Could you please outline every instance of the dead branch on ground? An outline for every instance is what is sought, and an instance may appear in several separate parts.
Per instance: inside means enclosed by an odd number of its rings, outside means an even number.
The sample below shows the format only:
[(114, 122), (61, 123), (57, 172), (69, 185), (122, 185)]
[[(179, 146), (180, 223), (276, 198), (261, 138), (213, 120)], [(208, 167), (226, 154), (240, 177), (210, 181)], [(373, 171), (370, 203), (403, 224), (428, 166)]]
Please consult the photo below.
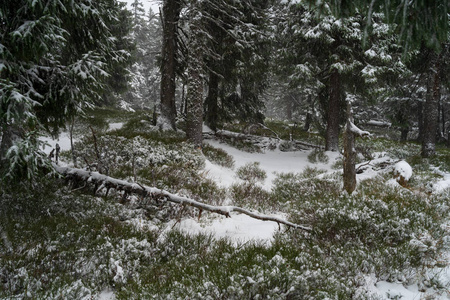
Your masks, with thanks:
[(310, 227), (299, 225), (277, 217), (261, 214), (257, 212), (253, 212), (240, 207), (232, 206), (216, 206), (203, 203), (197, 201), (186, 197), (179, 196), (157, 188), (149, 187), (136, 183), (131, 183), (127, 181), (114, 178), (94, 172), (73, 168), (54, 165), (55, 170), (69, 180), (82, 181), (95, 185), (95, 187), (101, 187), (106, 189), (108, 194), (109, 189), (114, 189), (118, 191), (123, 191), (125, 197), (131, 194), (135, 194), (142, 197), (147, 197), (159, 200), (163, 198), (170, 202), (194, 207), (202, 211), (207, 211), (223, 215), (226, 217), (231, 217), (230, 213), (235, 212), (247, 215), (250, 217), (264, 221), (270, 221), (290, 227), (303, 230), (309, 232), (313, 230)]

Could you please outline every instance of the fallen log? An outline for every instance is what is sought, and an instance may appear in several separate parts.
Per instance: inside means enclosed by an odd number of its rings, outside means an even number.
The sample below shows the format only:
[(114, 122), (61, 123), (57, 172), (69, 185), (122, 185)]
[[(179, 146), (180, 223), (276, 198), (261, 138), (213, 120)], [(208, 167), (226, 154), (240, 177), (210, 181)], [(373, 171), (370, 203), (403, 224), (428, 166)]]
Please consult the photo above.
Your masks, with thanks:
[(310, 232), (312, 230), (310, 227), (299, 225), (277, 217), (261, 214), (257, 212), (253, 212), (236, 206), (216, 206), (207, 204), (185, 197), (173, 194), (163, 190), (152, 187), (148, 187), (137, 183), (131, 183), (127, 181), (114, 178), (99, 173), (75, 168), (65, 167), (54, 165), (54, 169), (63, 176), (71, 180), (85, 181), (86, 182), (94, 185), (97, 191), (102, 188), (106, 188), (108, 192), (111, 188), (120, 191), (124, 191), (124, 195), (135, 194), (144, 197), (149, 197), (153, 199), (159, 199), (163, 198), (170, 202), (194, 207), (202, 211), (204, 210), (222, 215), (228, 218), (231, 217), (230, 213), (235, 212), (247, 215), (253, 218), (265, 221), (270, 221), (290, 227)]
[[(278, 147), (283, 142), (289, 142), (281, 139), (277, 136), (276, 138), (271, 137), (267, 137), (249, 134), (240, 133), (224, 130), (219, 130), (215, 132), (204, 132), (203, 134), (205, 139), (209, 139), (232, 140), (238, 140), (255, 145), (262, 149), (270, 149), (272, 150)], [(317, 149), (321, 150), (325, 147), (297, 140), (290, 141), (292, 145), (295, 150), (304, 150)]]

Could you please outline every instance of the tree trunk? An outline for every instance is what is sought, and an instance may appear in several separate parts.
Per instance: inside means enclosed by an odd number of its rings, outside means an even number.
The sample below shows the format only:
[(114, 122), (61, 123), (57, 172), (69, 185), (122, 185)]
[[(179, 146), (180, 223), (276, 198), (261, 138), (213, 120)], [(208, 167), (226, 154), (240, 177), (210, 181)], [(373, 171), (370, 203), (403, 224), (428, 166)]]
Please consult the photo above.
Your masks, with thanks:
[(330, 77), (329, 96), (328, 108), (327, 115), (326, 144), (325, 149), (327, 151), (339, 151), (339, 126), (340, 104), (340, 76), (337, 70), (333, 70)]
[(423, 117), (423, 103), (424, 102), (420, 101), (418, 103), (418, 134), (417, 141), (422, 143), (423, 139), (424, 124)]
[(400, 132), (401, 132), (400, 142), (401, 141), (403, 142), (407, 141), (408, 131), (409, 133), (409, 127), (405, 127), (407, 128), (401, 128)]
[(422, 157), (426, 158), (435, 155), (436, 133), (438, 129), (438, 108), (440, 96), (440, 56), (433, 53), (433, 57), (431, 63), (428, 74), (427, 83), (427, 88), (426, 101), (424, 109), (424, 126), (422, 146)]
[(351, 113), (350, 104), (348, 104), (347, 113), (347, 120), (346, 129), (344, 133), (344, 160), (343, 169), (344, 189), (350, 194), (355, 190), (356, 186), (356, 171), (355, 166), (356, 162), (355, 139), (354, 134), (351, 129)]
[(303, 130), (305, 131), (309, 131), (312, 121), (312, 113), (311, 113), (313, 108), (312, 97), (311, 95), (308, 95), (308, 110), (306, 115), (305, 122)]
[(288, 121), (292, 121), (293, 113), (293, 100), (291, 95), (287, 95), (286, 98), (287, 98), (286, 109), (286, 117)]
[(202, 34), (201, 30), (202, 26), (202, 18), (201, 13), (198, 9), (198, 2), (195, 0), (192, 1), (192, 9), (190, 13), (189, 24), (191, 35), (188, 46), (188, 51), (189, 55), (188, 60), (188, 76), (187, 99), (186, 133), (189, 141), (193, 143), (197, 147), (202, 148), (202, 134), (203, 112), (203, 52)]
[(175, 81), (176, 77), (176, 66), (177, 62), (176, 58), (177, 48), (177, 29), (179, 17), (181, 10), (181, 0), (164, 0), (163, 4), (162, 21), (163, 30), (161, 72), (160, 107), (160, 115), (158, 121), (160, 128), (164, 130), (175, 130), (176, 111), (175, 94), (176, 85)]
[(214, 71), (210, 71), (209, 77), (208, 88), (208, 94), (205, 101), (206, 110), (205, 111), (205, 122), (213, 131), (217, 131), (218, 108), (219, 77)]

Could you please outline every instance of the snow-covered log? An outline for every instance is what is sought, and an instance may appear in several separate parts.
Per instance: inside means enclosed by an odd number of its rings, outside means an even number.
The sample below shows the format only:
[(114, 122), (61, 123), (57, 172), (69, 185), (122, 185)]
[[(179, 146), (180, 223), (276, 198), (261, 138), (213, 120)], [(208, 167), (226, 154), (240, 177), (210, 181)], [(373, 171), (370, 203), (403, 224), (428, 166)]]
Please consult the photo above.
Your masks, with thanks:
[(230, 213), (235, 212), (247, 215), (253, 218), (265, 221), (271, 221), (294, 228), (309, 231), (313, 230), (310, 227), (299, 225), (277, 217), (262, 214), (244, 209), (240, 207), (232, 206), (216, 206), (207, 204), (185, 197), (170, 193), (166, 191), (152, 187), (148, 187), (137, 183), (131, 183), (127, 181), (114, 178), (95, 172), (75, 168), (65, 167), (54, 165), (55, 170), (62, 175), (70, 180), (74, 180), (83, 181), (94, 185), (99, 190), (105, 187), (108, 192), (111, 188), (120, 191), (124, 191), (124, 195), (135, 194), (144, 197), (149, 197), (155, 199), (165, 199), (170, 202), (191, 206), (203, 211), (207, 211), (223, 215), (227, 217), (231, 217)]
[[(256, 135), (239, 133), (225, 130), (219, 130), (215, 132), (204, 132), (203, 134), (205, 139), (212, 138), (216, 138), (224, 140), (238, 140), (242, 141), (246, 143), (250, 143), (259, 147), (262, 149), (274, 149), (280, 144), (282, 140), (278, 138), (260, 136)], [(297, 150), (323, 149), (322, 146), (296, 140), (293, 140), (292, 143), (296, 151)]]

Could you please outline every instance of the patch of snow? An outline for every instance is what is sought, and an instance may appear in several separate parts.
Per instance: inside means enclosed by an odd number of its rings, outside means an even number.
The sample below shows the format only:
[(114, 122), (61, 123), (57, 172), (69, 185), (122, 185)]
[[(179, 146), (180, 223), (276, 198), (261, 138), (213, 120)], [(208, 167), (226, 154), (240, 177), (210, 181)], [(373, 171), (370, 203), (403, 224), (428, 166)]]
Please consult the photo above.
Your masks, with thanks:
[[(325, 152), (329, 157), (329, 162), (326, 164), (313, 164), (308, 161), (308, 156), (311, 151), (301, 151), (283, 152), (279, 150), (269, 151), (262, 153), (250, 153), (242, 151), (223, 143), (213, 140), (205, 141), (216, 148), (221, 148), (234, 158), (235, 162), (235, 170), (249, 163), (258, 162), (260, 163), (259, 167), (266, 172), (267, 176), (263, 184), (263, 188), (267, 190), (271, 190), (273, 181), (280, 172), (287, 173), (291, 172), (296, 173), (302, 172), (306, 167), (317, 168), (332, 172), (332, 166), (340, 155), (338, 152)], [(237, 176), (233, 181), (230, 171), (226, 171), (225, 168), (221, 168), (207, 162), (206, 169), (210, 175), (218, 179), (218, 185), (229, 186), (234, 182), (238, 181)]]
[(379, 121), (375, 120), (370, 120), (365, 124), (368, 125), (384, 127), (391, 127), (392, 124), (388, 122)]
[(108, 130), (110, 131), (120, 129), (123, 127), (124, 123), (123, 122), (119, 122), (117, 123), (110, 123), (109, 126)]
[(273, 235), (279, 228), (277, 223), (273, 222), (267, 222), (255, 219), (243, 214), (231, 214), (231, 218), (221, 217), (199, 222), (193, 219), (185, 219), (178, 223), (174, 220), (170, 221), (166, 229), (174, 228), (189, 234), (212, 234), (216, 239), (227, 238), (236, 244), (240, 244), (250, 241), (258, 241), (270, 245), (273, 240)]
[(439, 170), (439, 168), (435, 168), (437, 167), (433, 168), (434, 173), (435, 173), (443, 177), (442, 179), (437, 181), (437, 182), (432, 183), (432, 189), (437, 193), (439, 193), (445, 191), (445, 190), (450, 189), (450, 173), (446, 173)]
[(237, 179), (234, 171), (228, 168), (217, 165), (212, 163), (207, 159), (205, 159), (205, 170), (207, 170), (206, 174), (207, 174), (209, 178), (216, 182), (219, 186), (226, 188), (231, 186)]
[(114, 267), (115, 265), (115, 270), (116, 274), (113, 279), (116, 282), (123, 283), (127, 280), (124, 277), (124, 273), (123, 269), (120, 265), (120, 261), (113, 261)]
[(202, 128), (202, 132), (205, 133), (209, 133), (213, 132), (213, 130), (207, 126), (207, 125), (203, 123)]
[[(43, 153), (49, 154), (53, 148), (54, 149), (56, 146), (56, 144), (59, 144), (61, 152), (62, 151), (67, 151), (71, 149), (70, 142), (70, 138), (69, 133), (65, 132), (64, 132), (60, 134), (58, 138), (54, 139), (51, 137), (40, 137), (40, 141), (41, 140), (49, 144), (43, 147), (45, 148), (41, 149), (45, 152)], [(74, 141), (75, 143), (75, 138)]]
[(97, 299), (100, 300), (112, 300), (116, 299), (113, 291), (107, 288), (107, 289), (104, 290), (99, 294)]

